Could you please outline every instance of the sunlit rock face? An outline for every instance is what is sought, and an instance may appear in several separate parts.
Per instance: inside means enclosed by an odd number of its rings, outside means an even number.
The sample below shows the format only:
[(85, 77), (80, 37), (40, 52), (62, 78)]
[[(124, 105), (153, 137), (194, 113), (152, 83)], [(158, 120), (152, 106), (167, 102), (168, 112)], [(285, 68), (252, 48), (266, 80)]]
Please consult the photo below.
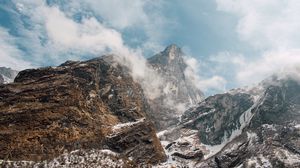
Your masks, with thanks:
[(121, 155), (127, 161), (130, 157), (131, 164), (154, 164), (165, 160), (165, 154), (156, 135), (154, 125), (146, 118), (149, 108), (147, 101), (139, 84), (134, 82), (127, 68), (114, 61), (113, 57), (109, 56), (99, 58), (83, 62), (79, 62), (69, 61), (57, 67), (49, 67), (37, 69), (30, 69), (19, 72), (14, 83), (4, 85), (0, 85), (0, 159), (19, 160), (31, 160), (35, 161), (50, 160), (57, 157), (66, 152), (70, 152), (79, 149), (87, 150), (94, 149), (102, 150), (106, 149)]
[(163, 51), (159, 53), (148, 59), (148, 62), (151, 66), (162, 78), (163, 86), (159, 89), (161, 89), (161, 96), (154, 99), (150, 99), (150, 105), (153, 112), (152, 119), (155, 123), (157, 129), (161, 130), (176, 124), (179, 120), (179, 116), (183, 113), (185, 109), (197, 103), (203, 99), (203, 93), (197, 87), (193, 85), (191, 81), (186, 77), (185, 72), (187, 65), (184, 60), (184, 54), (178, 46), (174, 45), (170, 45)]
[(16, 76), (18, 72), (19, 71), (14, 70), (10, 68), (2, 67), (0, 67), (0, 84), (4, 84), (13, 82), (13, 81)]

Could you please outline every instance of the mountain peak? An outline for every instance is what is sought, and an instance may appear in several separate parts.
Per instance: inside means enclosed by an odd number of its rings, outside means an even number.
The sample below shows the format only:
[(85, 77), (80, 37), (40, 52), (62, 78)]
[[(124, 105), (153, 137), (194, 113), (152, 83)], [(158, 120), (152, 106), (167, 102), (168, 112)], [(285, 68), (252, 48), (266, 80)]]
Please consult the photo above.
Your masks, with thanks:
[(167, 46), (165, 50), (171, 51), (172, 50), (180, 50), (180, 47), (178, 45), (174, 44), (171, 44)]
[(176, 58), (181, 58), (183, 55), (183, 51), (182, 53), (180, 46), (179, 48), (176, 44), (172, 44), (168, 46), (163, 52), (164, 54), (162, 55), (168, 56), (169, 60), (172, 60)]
[(175, 64), (183, 65), (185, 68), (183, 58), (184, 53), (182, 51), (180, 47), (179, 48), (176, 44), (172, 44), (168, 46), (163, 50), (163, 51), (153, 56), (148, 59), (149, 63), (154, 64), (166, 65)]

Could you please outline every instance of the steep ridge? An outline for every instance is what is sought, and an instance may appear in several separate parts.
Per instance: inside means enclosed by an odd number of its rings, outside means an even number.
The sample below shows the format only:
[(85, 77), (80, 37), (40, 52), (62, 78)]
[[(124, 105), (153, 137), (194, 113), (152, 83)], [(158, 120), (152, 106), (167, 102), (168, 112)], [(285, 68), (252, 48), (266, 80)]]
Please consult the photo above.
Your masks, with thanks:
[[(218, 168), (241, 167), (299, 167), (300, 163), (300, 125), (300, 101), (299, 97), (300, 93), (300, 85), (298, 81), (288, 77), (281, 79), (275, 76), (264, 81), (257, 86), (252, 88), (238, 89), (233, 90), (226, 93), (213, 96), (207, 98), (195, 107), (187, 110), (182, 117), (182, 121), (177, 127), (162, 132), (158, 134), (164, 146), (169, 158), (169, 164), (164, 165), (185, 165), (189, 164), (190, 167), (214, 167)], [(203, 152), (198, 158), (187, 159), (173, 154), (178, 153), (184, 156)]]
[(180, 48), (176, 45), (172, 44), (163, 51), (149, 58), (148, 62), (155, 71), (162, 77), (164, 85), (160, 88), (162, 93), (160, 97), (154, 99), (150, 99), (149, 103), (151, 108), (153, 112), (152, 119), (155, 123), (158, 130), (162, 130), (177, 124), (179, 120), (179, 116), (183, 113), (185, 109), (199, 102), (203, 99), (203, 94), (198, 88), (194, 86), (190, 80), (186, 77), (185, 72), (187, 65), (184, 60), (184, 54)]
[(14, 79), (18, 73), (19, 72), (10, 68), (2, 67), (0, 67), (0, 84), (3, 84), (13, 82)]
[[(34, 161), (51, 160), (63, 154), (79, 149), (88, 151), (93, 150), (108, 150), (116, 153), (126, 161), (133, 162), (127, 165), (136, 164), (155, 164), (165, 160), (165, 154), (157, 137), (154, 126), (146, 117), (149, 107), (139, 83), (134, 82), (126, 67), (122, 66), (113, 60), (113, 56), (104, 56), (104, 57), (82, 62), (69, 61), (57, 67), (49, 67), (36, 69), (32, 69), (21, 71), (17, 76), (14, 83), (0, 86), (0, 159), (8, 160), (30, 160)], [(86, 157), (89, 158), (90, 154), (85, 154)]]

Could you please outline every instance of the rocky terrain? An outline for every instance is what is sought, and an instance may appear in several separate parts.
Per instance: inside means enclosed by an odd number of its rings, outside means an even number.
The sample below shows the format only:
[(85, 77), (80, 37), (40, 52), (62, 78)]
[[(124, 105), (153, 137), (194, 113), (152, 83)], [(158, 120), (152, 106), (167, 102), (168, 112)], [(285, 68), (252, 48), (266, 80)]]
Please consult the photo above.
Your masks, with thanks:
[(133, 80), (126, 68), (115, 62), (112, 56), (105, 56), (100, 58), (82, 62), (77, 62), (69, 61), (57, 67), (50, 67), (25, 70), (20, 72), (13, 83), (5, 85), (0, 85), (0, 159), (5, 160), (21, 160), (34, 161), (51, 160), (61, 155), (78, 149), (85, 150), (109, 150), (132, 162), (131, 164), (155, 164), (164, 161), (166, 157), (159, 141), (156, 136), (156, 132), (154, 126), (149, 120), (145, 118), (149, 108), (140, 85)]
[(203, 93), (192, 84), (185, 74), (186, 64), (182, 50), (175, 45), (171, 45), (162, 52), (148, 59), (148, 63), (163, 79), (164, 85), (161, 89), (161, 95), (153, 99), (146, 96), (140, 83), (132, 78), (129, 68), (120, 64), (112, 55), (105, 56), (82, 62), (68, 61), (59, 66), (25, 70), (18, 73), (13, 83), (0, 85), (0, 166), (5, 167), (154, 167), (167, 168), (171, 167), (228, 168), (234, 167), (245, 168), (259, 167), (264, 168), (300, 167), (300, 87), (299, 80), (290, 76), (273, 76), (252, 87), (248, 87), (231, 90), (225, 93), (214, 95), (203, 99)]
[[(183, 116), (180, 124), (176, 127), (162, 132), (158, 134), (163, 143), (169, 158), (169, 163), (161, 166), (172, 165), (188, 165), (191, 167), (214, 167), (218, 168), (241, 167), (299, 167), (300, 165), (300, 100), (300, 86), (297, 80), (290, 78), (281, 79), (274, 77), (264, 81), (254, 88), (232, 90), (227, 93), (215, 95), (207, 98), (195, 107), (187, 110)], [(174, 155), (175, 152), (184, 155), (196, 154), (196, 150), (203, 152), (203, 156), (197, 159), (193, 158), (188, 159)]]
[(3, 84), (13, 82), (14, 79), (18, 73), (18, 71), (12, 70), (14, 69), (4, 67), (0, 67), (0, 84)]
[(185, 71), (187, 67), (187, 65), (184, 59), (184, 54), (181, 49), (177, 46), (173, 44), (169, 46), (163, 51), (149, 58), (148, 57), (148, 62), (153, 69), (162, 77), (164, 85), (161, 89), (161, 96), (154, 99), (150, 99), (149, 103), (154, 115), (149, 116), (155, 124), (158, 130), (163, 130), (178, 123), (180, 117), (187, 108), (201, 101), (204, 97), (203, 93), (197, 87), (193, 85), (189, 78), (185, 75)]

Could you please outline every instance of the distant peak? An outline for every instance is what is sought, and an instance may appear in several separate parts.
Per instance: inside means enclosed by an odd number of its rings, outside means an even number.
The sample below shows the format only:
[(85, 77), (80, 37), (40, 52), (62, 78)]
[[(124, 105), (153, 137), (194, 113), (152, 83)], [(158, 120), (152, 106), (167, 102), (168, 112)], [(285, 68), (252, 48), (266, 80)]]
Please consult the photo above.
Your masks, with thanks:
[(170, 44), (170, 45), (165, 48), (167, 49), (180, 49), (180, 47), (175, 44)]
[(176, 44), (172, 44), (170, 45), (163, 51), (164, 55), (168, 57), (169, 60), (171, 60), (182, 57), (183, 54), (180, 47), (179, 48)]
[(179, 47), (175, 44), (170, 44), (172, 45), (167, 46), (165, 50), (163, 51), (168, 53), (175, 52), (181, 52), (181, 48)]
[(167, 47), (161, 52), (149, 58), (148, 57), (148, 62), (152, 64), (169, 65), (178, 65), (184, 67), (185, 67), (185, 64), (183, 60), (184, 53), (182, 51), (180, 47), (179, 48), (176, 44), (172, 44)]

